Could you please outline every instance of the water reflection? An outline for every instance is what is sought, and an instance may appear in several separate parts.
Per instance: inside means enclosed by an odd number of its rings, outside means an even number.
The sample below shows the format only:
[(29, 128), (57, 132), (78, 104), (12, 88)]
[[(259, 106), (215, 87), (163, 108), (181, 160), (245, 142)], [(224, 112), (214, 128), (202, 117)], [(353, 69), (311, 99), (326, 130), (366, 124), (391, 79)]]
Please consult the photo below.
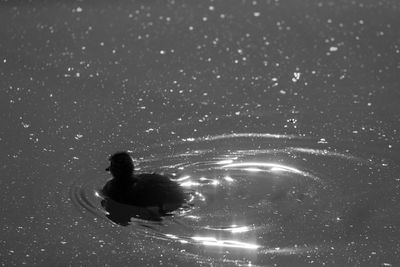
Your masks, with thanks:
[(161, 221), (162, 219), (156, 208), (154, 209), (146, 208), (135, 206), (120, 203), (108, 198), (104, 198), (106, 199), (101, 200), (101, 205), (106, 212), (106, 217), (115, 223), (122, 226), (128, 226), (133, 218), (150, 221)]
[(252, 250), (260, 248), (261, 246), (252, 243), (244, 242), (236, 240), (223, 239), (219, 239), (215, 237), (211, 236), (198, 236), (198, 235), (190, 237), (181, 237), (174, 234), (164, 234), (165, 237), (183, 244), (187, 244), (205, 246), (214, 246), (226, 248), (247, 249), (252, 249)]
[(312, 179), (320, 181), (320, 179), (316, 176), (308, 172), (300, 170), (296, 168), (286, 165), (268, 162), (240, 162), (238, 163), (234, 163), (228, 164), (221, 166), (222, 169), (231, 170), (237, 170), (251, 172), (264, 172), (275, 173), (286, 172), (291, 173), (305, 177), (312, 178)]
[[(254, 162), (243, 162), (239, 163), (235, 163), (229, 164), (222, 166), (222, 168), (229, 169), (238, 169), (246, 171), (255, 172), (261, 171), (274, 172), (284, 171), (291, 172), (299, 174), (304, 174), (303, 172), (295, 168), (279, 164), (274, 163)], [(257, 168), (258, 167), (268, 168), (269, 169), (265, 169)]]
[(192, 237), (192, 239), (206, 246), (213, 246), (231, 248), (252, 249), (257, 249), (261, 246), (254, 244), (248, 243), (235, 240), (228, 240), (218, 239), (214, 237), (204, 236), (196, 236)]
[[(176, 155), (171, 163), (163, 168), (179, 171), (172, 173), (173, 179), (190, 192), (188, 203), (193, 204), (192, 208), (184, 210), (172, 217), (171, 220), (163, 221), (161, 225), (180, 224), (180, 229), (162, 235), (163, 237), (181, 244), (187, 244), (228, 249), (256, 250), (260, 253), (295, 253), (299, 248), (269, 248), (265, 245), (247, 241), (254, 240), (265, 231), (272, 231), (271, 225), (263, 223), (257, 218), (263, 217), (267, 219), (273, 215), (272, 205), (283, 199), (290, 199), (290, 195), (294, 195), (294, 199), (299, 199), (299, 196), (312, 195), (308, 188), (313, 188), (308, 185), (304, 187), (298, 184), (299, 178), (311, 178), (318, 180), (316, 176), (287, 164), (265, 161), (245, 160), (248, 155), (255, 155), (269, 152), (272, 150), (231, 151), (227, 154), (223, 155), (208, 156), (213, 150), (197, 150), (202, 153), (186, 153)], [(117, 224), (127, 226), (133, 220), (137, 219), (161, 222), (161, 217), (150, 209), (135, 207), (120, 204), (104, 198), (101, 203), (104, 209), (108, 212), (107, 217)], [(287, 182), (275, 185), (271, 179), (265, 179), (264, 173), (270, 173), (276, 175), (273, 177), (288, 177), (289, 173), (293, 175)], [(253, 179), (249, 180), (242, 172), (249, 173)], [(188, 157), (195, 159), (199, 157), (203, 160), (187, 161)], [(182, 157), (186, 162), (178, 162)], [(238, 224), (231, 221), (238, 221), (243, 223)], [(159, 228), (161, 232), (168, 229)], [(157, 159), (153, 159), (156, 165)], [(289, 181), (295, 181), (294, 185)], [(247, 188), (246, 192), (241, 188)], [(192, 225), (192, 221), (198, 224)], [(149, 160), (144, 163), (149, 164)], [(145, 170), (145, 166), (140, 166)], [(220, 223), (225, 221), (225, 225)], [(159, 235), (155, 231), (155, 236)]]
[(189, 138), (183, 139), (183, 141), (192, 142), (197, 142), (212, 141), (225, 139), (244, 138), (256, 138), (277, 139), (292, 139), (305, 138), (298, 135), (279, 134), (261, 133), (231, 133), (229, 134), (225, 134), (201, 137), (197, 138)]
[[(223, 253), (229, 252), (230, 260), (244, 259), (244, 263), (254, 262), (265, 263), (265, 255), (298, 255), (307, 254), (315, 260), (320, 253), (325, 253), (327, 240), (331, 243), (329, 251), (343, 251), (343, 241), (363, 234), (381, 219), (374, 212), (382, 207), (367, 200), (362, 201), (353, 193), (361, 187), (364, 191), (363, 198), (377, 199), (378, 194), (371, 194), (369, 189), (374, 180), (367, 175), (375, 168), (369, 159), (363, 159), (348, 153), (330, 149), (313, 140), (317, 147), (294, 144), (284, 146), (278, 143), (278, 147), (258, 148), (251, 147), (254, 143), (254, 136), (248, 140), (244, 134), (235, 144), (241, 149), (233, 149), (231, 142), (222, 142), (224, 138), (197, 139), (189, 142), (193, 147), (188, 150), (187, 143), (173, 145), (174, 154), (170, 158), (168, 151), (156, 157), (149, 151), (151, 156), (139, 161), (137, 166), (142, 170), (160, 170), (170, 174), (189, 193), (189, 207), (163, 218), (150, 208), (135, 207), (118, 203), (95, 194), (96, 201), (92, 201), (88, 195), (91, 190), (81, 190), (75, 196), (81, 200), (77, 201), (96, 216), (104, 216), (109, 220), (135, 233), (143, 234), (143, 239), (152, 238), (159, 245), (166, 241), (166, 247), (177, 247), (189, 257), (199, 258), (203, 256), (213, 262)], [(346, 179), (340, 179), (341, 183), (336, 182), (339, 178), (335, 176), (339, 165), (342, 173), (347, 173)], [(96, 203), (100, 203), (106, 215), (95, 210)], [(258, 140), (257, 146), (264, 147), (270, 144), (269, 139), (262, 145), (262, 140)], [(382, 188), (382, 192), (394, 195), (392, 191)], [(217, 150), (204, 147), (220, 146)], [(364, 174), (363, 179), (359, 179), (360, 173)], [(234, 138), (231, 134), (228, 139)]]
[(187, 187), (204, 186), (213, 185), (211, 186), (216, 186), (220, 183), (217, 179), (213, 179), (204, 177), (197, 178), (194, 180), (189, 178), (191, 178), (192, 177), (187, 175), (177, 179), (175, 180), (178, 181), (182, 187)]
[(234, 233), (242, 233), (247, 232), (253, 229), (251, 228), (253, 227), (245, 226), (239, 226), (232, 224), (234, 225), (229, 226), (217, 227), (211, 227), (207, 226), (203, 228), (209, 230), (221, 231), (224, 231)]

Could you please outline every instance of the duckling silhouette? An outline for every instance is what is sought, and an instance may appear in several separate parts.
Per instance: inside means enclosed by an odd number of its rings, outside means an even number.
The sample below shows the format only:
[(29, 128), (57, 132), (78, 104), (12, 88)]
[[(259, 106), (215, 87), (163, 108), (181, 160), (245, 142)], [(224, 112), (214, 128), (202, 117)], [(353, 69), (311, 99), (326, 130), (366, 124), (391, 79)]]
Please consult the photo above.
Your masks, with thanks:
[(126, 152), (117, 152), (110, 157), (110, 166), (105, 170), (111, 172), (113, 179), (107, 182), (103, 188), (102, 193), (113, 200), (125, 204), (143, 207), (157, 207), (160, 214), (165, 215), (170, 212), (179, 208), (185, 203), (187, 197), (186, 196), (180, 185), (166, 176), (154, 173), (146, 173), (135, 175), (134, 172), (134, 165), (131, 156)]

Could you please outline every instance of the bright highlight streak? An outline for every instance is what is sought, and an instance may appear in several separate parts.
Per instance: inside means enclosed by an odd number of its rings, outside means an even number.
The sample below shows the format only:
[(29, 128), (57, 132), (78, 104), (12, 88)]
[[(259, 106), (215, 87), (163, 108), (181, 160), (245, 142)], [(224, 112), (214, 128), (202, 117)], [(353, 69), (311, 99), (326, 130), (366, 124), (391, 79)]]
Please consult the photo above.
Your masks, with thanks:
[(201, 237), (195, 236), (191, 238), (194, 240), (200, 242), (204, 245), (209, 246), (228, 247), (233, 248), (254, 249), (258, 249), (260, 247), (259, 245), (242, 242), (233, 240), (219, 240), (213, 237)]
[(209, 246), (228, 247), (235, 248), (252, 249), (256, 249), (260, 247), (257, 245), (251, 244), (235, 241), (231, 241), (227, 240), (229, 241), (223, 241), (211, 242), (207, 241), (203, 242), (203, 245)]
[(177, 179), (174, 181), (179, 181), (177, 182), (182, 181), (189, 179), (191, 177), (188, 175), (186, 176), (184, 176)]
[(264, 170), (257, 168), (245, 168), (242, 170), (245, 170), (249, 172), (260, 172)]
[(216, 163), (216, 164), (220, 165), (233, 163), (233, 159), (228, 159), (226, 160), (222, 160)]
[(191, 180), (184, 182), (180, 184), (182, 187), (186, 187), (197, 186), (201, 185), (199, 184), (201, 183), (190, 181)]
[(170, 238), (173, 239), (177, 239), (179, 238), (175, 235), (171, 234), (165, 234), (165, 236)]
[(233, 182), (235, 180), (229, 176), (225, 176), (224, 179), (229, 182)]
[(248, 226), (242, 226), (232, 225), (231, 227), (217, 228), (209, 227), (205, 227), (205, 229), (219, 231), (225, 231), (233, 233), (242, 233), (247, 232), (251, 230)]
[(277, 167), (273, 167), (270, 169), (272, 172), (276, 172), (287, 171), (287, 170)]
[(284, 165), (272, 163), (254, 162), (245, 162), (243, 163), (238, 163), (228, 164), (221, 167), (224, 168), (229, 168), (246, 167), (248, 167), (243, 169), (249, 171), (263, 171), (262, 169), (256, 168), (250, 168), (253, 167), (266, 167), (271, 169), (271, 170), (275, 169), (276, 171), (277, 167), (279, 170), (302, 174), (303, 172), (295, 168), (289, 167)]
[[(198, 181), (194, 181), (190, 179), (189, 180), (190, 176), (186, 176), (179, 179), (182, 181), (185, 181), (180, 183), (180, 185), (184, 187), (201, 186), (209, 185), (213, 185), (215, 186), (220, 184), (220, 182), (219, 181), (215, 179), (211, 179), (204, 177), (199, 178), (199, 180)], [(199, 181), (201, 182), (198, 182)]]
[(193, 236), (192, 239), (196, 241), (216, 241), (216, 238), (212, 237), (205, 237), (197, 236)]
[(234, 227), (229, 230), (233, 233), (240, 233), (247, 232), (251, 229), (250, 228), (246, 226), (241, 226), (243, 227)]

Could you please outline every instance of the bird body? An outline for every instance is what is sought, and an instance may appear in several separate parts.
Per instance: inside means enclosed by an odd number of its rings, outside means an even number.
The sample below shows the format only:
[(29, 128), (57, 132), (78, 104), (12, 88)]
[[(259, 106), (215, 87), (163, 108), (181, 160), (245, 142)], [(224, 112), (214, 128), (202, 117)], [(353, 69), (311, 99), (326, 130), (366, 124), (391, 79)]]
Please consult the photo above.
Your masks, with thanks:
[(102, 191), (105, 196), (121, 203), (144, 207), (158, 207), (160, 212), (164, 213), (172, 211), (180, 207), (186, 201), (186, 196), (179, 184), (168, 177), (157, 173), (146, 173), (135, 175), (134, 172), (134, 168), (132, 159), (128, 153), (124, 152), (119, 152), (110, 157), (110, 167), (106, 169), (110, 171), (114, 178), (107, 182)]

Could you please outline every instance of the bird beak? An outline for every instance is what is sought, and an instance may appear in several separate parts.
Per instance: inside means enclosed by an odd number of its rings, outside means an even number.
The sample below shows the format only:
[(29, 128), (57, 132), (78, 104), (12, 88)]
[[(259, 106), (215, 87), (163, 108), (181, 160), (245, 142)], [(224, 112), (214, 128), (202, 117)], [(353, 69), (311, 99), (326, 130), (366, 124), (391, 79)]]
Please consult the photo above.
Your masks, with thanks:
[(106, 171), (110, 171), (110, 167), (108, 167), (104, 170)]

